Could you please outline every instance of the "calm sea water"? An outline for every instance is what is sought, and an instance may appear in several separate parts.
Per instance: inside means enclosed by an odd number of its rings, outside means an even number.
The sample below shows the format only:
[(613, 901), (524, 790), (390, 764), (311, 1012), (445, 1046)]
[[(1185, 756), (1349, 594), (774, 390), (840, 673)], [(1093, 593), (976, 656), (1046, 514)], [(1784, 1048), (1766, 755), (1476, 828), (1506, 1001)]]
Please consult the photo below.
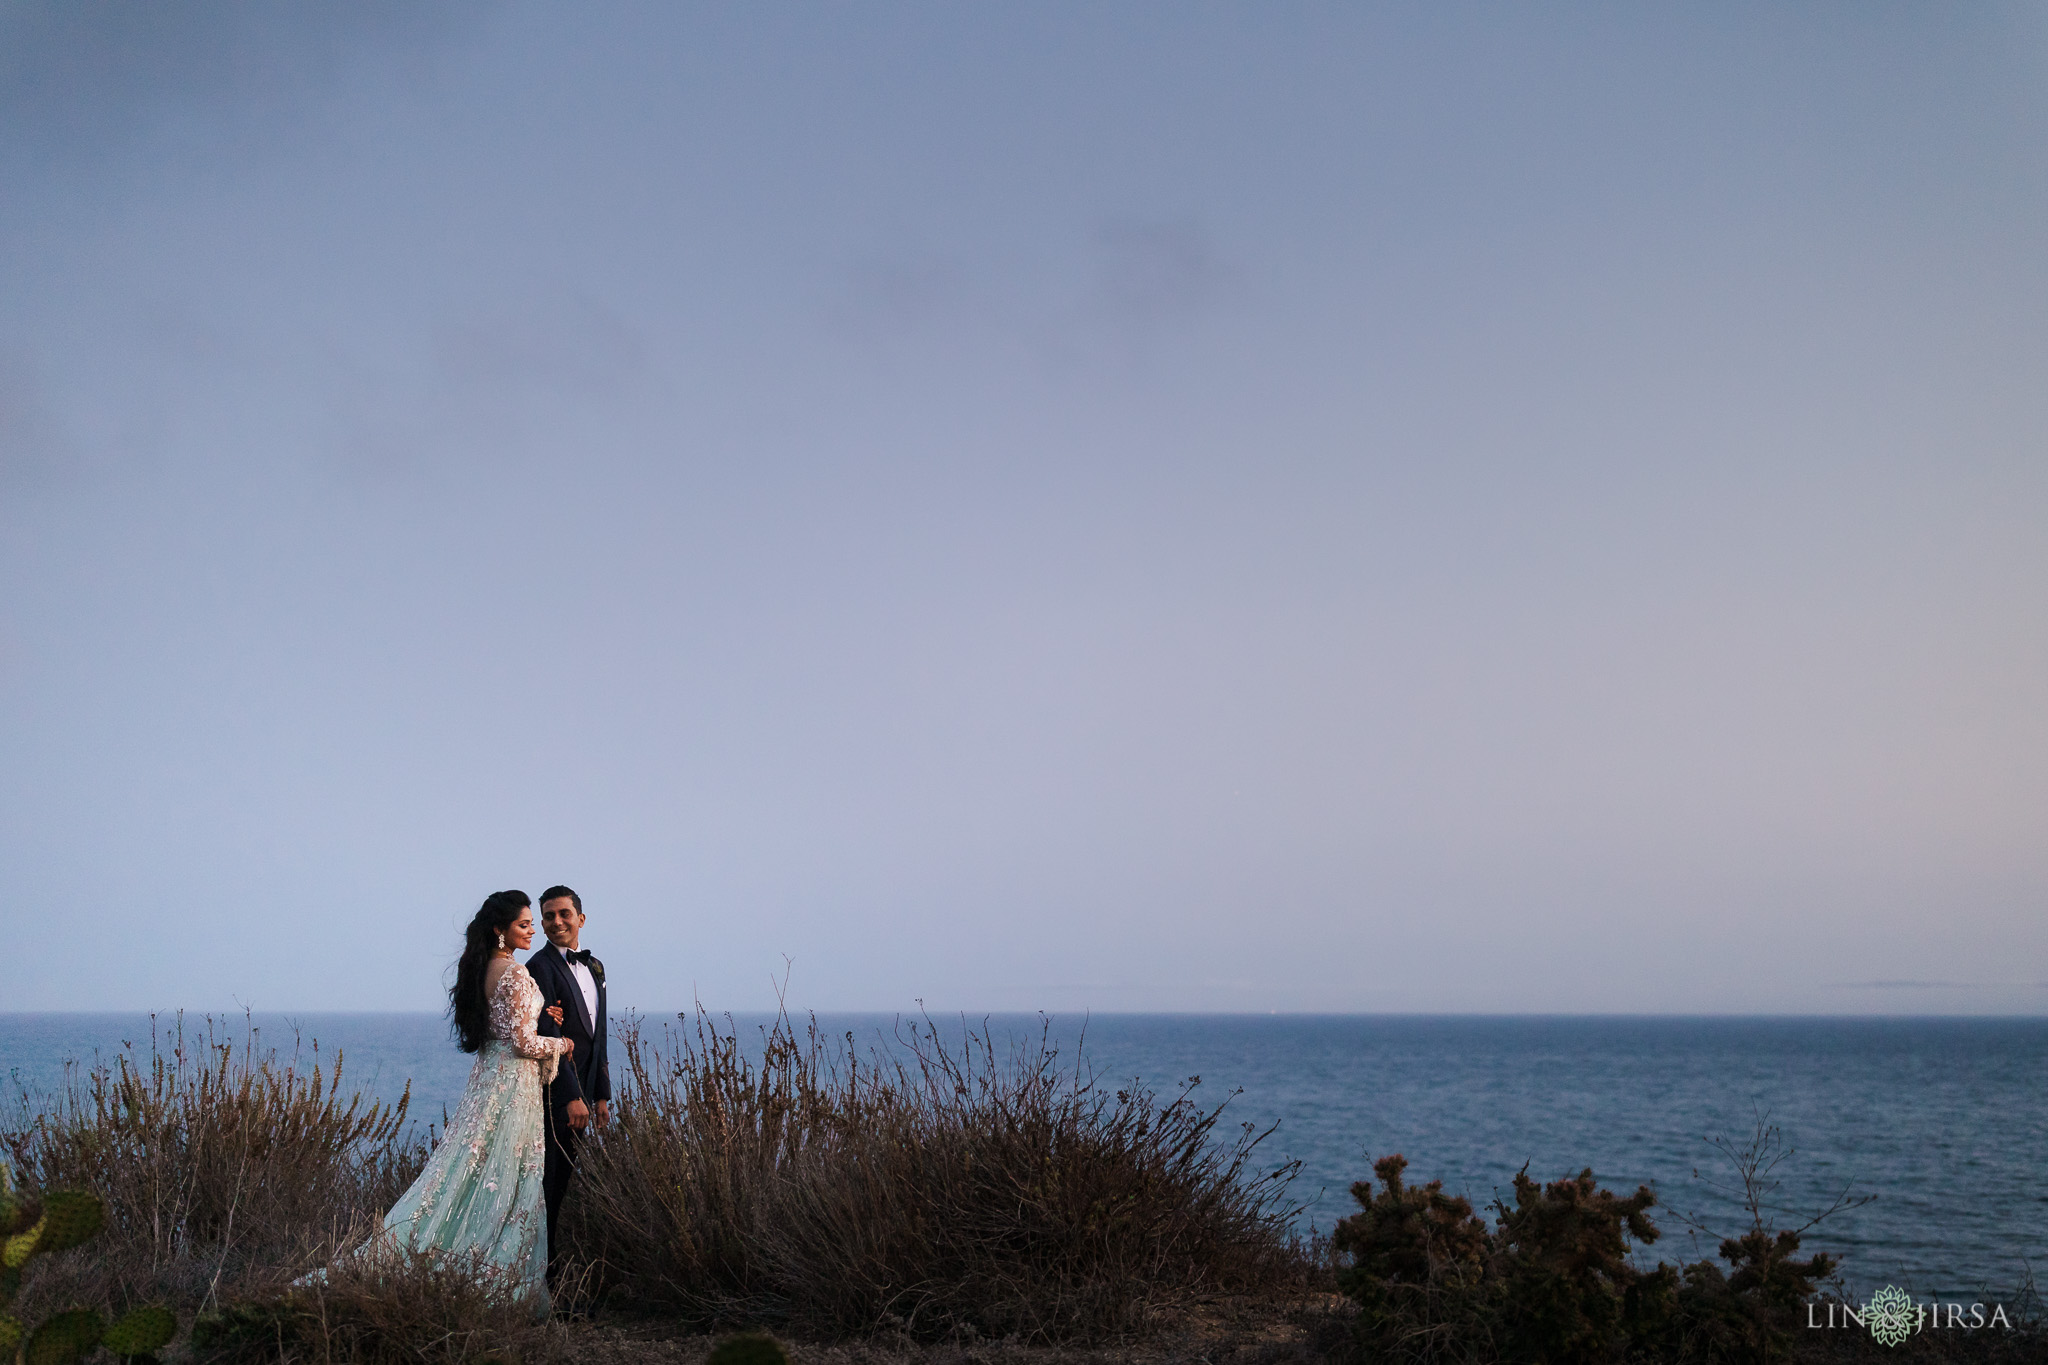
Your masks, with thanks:
[[(1163, 1092), (1199, 1075), (1198, 1098), (1230, 1101), (1224, 1122), (1280, 1125), (1258, 1150), (1262, 1166), (1300, 1159), (1294, 1190), (1303, 1225), (1326, 1229), (1351, 1209), (1350, 1183), (1368, 1176), (1371, 1158), (1395, 1151), (1408, 1157), (1410, 1181), (1438, 1178), (1480, 1206), (1508, 1193), (1517, 1168), (1551, 1180), (1590, 1165), (1602, 1182), (1623, 1192), (1647, 1182), (1659, 1193), (1667, 1236), (1647, 1253), (1689, 1260), (1710, 1254), (1667, 1210), (1692, 1210), (1718, 1229), (1737, 1229), (1740, 1210), (1699, 1177), (1729, 1182), (1735, 1173), (1709, 1139), (1744, 1141), (1765, 1112), (1794, 1153), (1778, 1167), (1774, 1202), (1802, 1221), (1845, 1189), (1879, 1198), (1829, 1219), (1808, 1235), (1808, 1247), (1838, 1254), (1852, 1292), (1895, 1282), (1922, 1298), (2011, 1300), (2028, 1266), (2048, 1260), (2048, 1019), (1101, 1015), (1052, 1021), (1053, 1042), (1070, 1061), (1078, 1049), (1101, 1081), (1137, 1078)], [(347, 1087), (392, 1100), (410, 1081), (415, 1115), (436, 1120), (458, 1097), (471, 1060), (452, 1049), (442, 1018), (411, 1014), (256, 1016), (264, 1045), (324, 1062), (344, 1052)], [(33, 1094), (62, 1084), (66, 1065), (150, 1042), (151, 1020), (133, 1015), (0, 1015), (0, 1072)], [(865, 1047), (887, 1040), (894, 1017), (832, 1014), (818, 1020), (829, 1034), (852, 1031)], [(985, 1022), (1000, 1038), (1037, 1039), (1036, 1017), (993, 1016)], [(742, 1037), (757, 1037), (761, 1018), (739, 1016)], [(938, 1021), (957, 1042), (962, 1020)]]

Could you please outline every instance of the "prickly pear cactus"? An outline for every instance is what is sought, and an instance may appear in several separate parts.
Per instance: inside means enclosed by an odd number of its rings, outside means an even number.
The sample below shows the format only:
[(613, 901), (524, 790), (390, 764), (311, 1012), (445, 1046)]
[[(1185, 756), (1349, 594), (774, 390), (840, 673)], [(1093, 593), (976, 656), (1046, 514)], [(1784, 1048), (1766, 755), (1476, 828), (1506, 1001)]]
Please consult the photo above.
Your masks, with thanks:
[(82, 1244), (98, 1234), (104, 1225), (104, 1205), (97, 1196), (77, 1191), (58, 1191), (46, 1196), (42, 1221), (44, 1230), (38, 1249), (48, 1254), (67, 1250)]
[(10, 1272), (18, 1272), (37, 1251), (44, 1228), (39, 1209), (31, 1205), (22, 1208), (15, 1220), (16, 1228), (0, 1242), (0, 1265)]
[[(70, 1365), (103, 1344), (115, 1356), (140, 1365), (176, 1336), (177, 1320), (169, 1308), (147, 1305), (130, 1311), (109, 1330), (98, 1312), (82, 1308), (54, 1314), (32, 1328), (11, 1315), (0, 1314), (0, 1360), (12, 1359), (20, 1365)], [(10, 1168), (0, 1160), (0, 1308), (11, 1303), (21, 1283), (24, 1268), (33, 1256), (52, 1254), (82, 1245), (103, 1230), (105, 1207), (96, 1196), (80, 1191), (54, 1191), (38, 1203), (15, 1188)]]
[(81, 1245), (100, 1231), (104, 1221), (104, 1206), (96, 1196), (76, 1191), (58, 1191), (49, 1195), (44, 1201), (40, 1218), (25, 1231), (8, 1237), (0, 1257), (9, 1269), (19, 1270), (35, 1254), (51, 1254)]
[(177, 1319), (169, 1308), (153, 1304), (131, 1310), (108, 1329), (100, 1344), (111, 1353), (127, 1358), (147, 1357), (166, 1346), (176, 1334)]
[(105, 1325), (97, 1313), (87, 1309), (78, 1309), (52, 1315), (36, 1328), (21, 1351), (22, 1365), (69, 1365), (99, 1345)]
[(772, 1336), (764, 1332), (743, 1332), (726, 1338), (715, 1347), (707, 1358), (706, 1365), (790, 1365), (790, 1358), (784, 1347)]
[[(6, 1264), (5, 1249), (12, 1236), (33, 1221), (28, 1208), (14, 1186), (11, 1170), (4, 1161), (0, 1161), (0, 1307), (10, 1304), (20, 1279), (19, 1269)], [(0, 1316), (0, 1357), (9, 1357), (18, 1345), (23, 1334), (20, 1324), (10, 1316)]]

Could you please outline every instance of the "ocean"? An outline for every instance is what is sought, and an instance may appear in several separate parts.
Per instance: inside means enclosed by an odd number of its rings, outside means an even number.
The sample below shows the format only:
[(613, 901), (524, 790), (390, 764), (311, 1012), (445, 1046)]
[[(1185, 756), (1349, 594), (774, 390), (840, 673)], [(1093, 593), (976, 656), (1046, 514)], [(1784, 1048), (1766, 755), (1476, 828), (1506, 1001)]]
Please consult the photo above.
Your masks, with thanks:
[[(1351, 1182), (1369, 1178), (1372, 1158), (1397, 1151), (1407, 1157), (1409, 1182), (1437, 1179), (1481, 1208), (1510, 1194), (1516, 1170), (1547, 1181), (1591, 1167), (1600, 1182), (1623, 1193), (1649, 1183), (1663, 1206), (1651, 1214), (1666, 1235), (1640, 1257), (1691, 1261), (1713, 1255), (1714, 1240), (1688, 1231), (1676, 1212), (1690, 1213), (1717, 1233), (1740, 1231), (1744, 1214), (1722, 1189), (1736, 1173), (1715, 1138), (1741, 1148), (1761, 1119), (1778, 1128), (1789, 1155), (1773, 1171), (1778, 1226), (1798, 1226), (1845, 1192), (1878, 1198), (1833, 1215), (1807, 1233), (1806, 1248), (1837, 1254), (1850, 1293), (1895, 1283), (1918, 1298), (2013, 1303), (2031, 1267), (2048, 1258), (2048, 1018), (1099, 1015), (1052, 1019), (1052, 1040), (1068, 1063), (1079, 1053), (1099, 1081), (1140, 1080), (1165, 1095), (1199, 1075), (1195, 1099), (1227, 1104), (1220, 1128), (1279, 1126), (1257, 1149), (1261, 1169), (1299, 1160), (1293, 1191), (1302, 1230), (1329, 1228), (1352, 1209)], [(307, 1014), (218, 1021), (238, 1039), (252, 1021), (266, 1046), (323, 1060), (343, 1052), (347, 1086), (389, 1101), (411, 1082), (415, 1117), (436, 1122), (460, 1093), (471, 1062), (449, 1044), (445, 1019), (429, 1014)], [(63, 1081), (66, 1066), (149, 1041), (152, 1019), (134, 1014), (0, 1015), (0, 1076), (13, 1080), (3, 1099), (30, 1103)], [(964, 1024), (1035, 1044), (1042, 1023), (1035, 1015), (935, 1019), (957, 1044)], [(825, 1033), (853, 1032), (861, 1046), (885, 1046), (896, 1016), (819, 1015)], [(737, 1016), (742, 1038), (757, 1038), (765, 1016)], [(188, 1015), (187, 1038), (204, 1027)]]

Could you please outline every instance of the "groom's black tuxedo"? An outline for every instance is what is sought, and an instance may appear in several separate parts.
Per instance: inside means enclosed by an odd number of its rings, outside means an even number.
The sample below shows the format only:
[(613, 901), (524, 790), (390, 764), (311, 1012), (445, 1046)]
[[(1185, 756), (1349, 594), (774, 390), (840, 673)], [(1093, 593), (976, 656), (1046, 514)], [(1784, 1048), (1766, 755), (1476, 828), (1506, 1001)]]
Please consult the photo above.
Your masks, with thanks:
[(536, 1029), (541, 1036), (564, 1036), (575, 1040), (574, 1052), (558, 1069), (555, 1080), (543, 1088), (547, 1135), (544, 1187), (548, 1227), (551, 1282), (558, 1271), (555, 1234), (558, 1211), (575, 1166), (576, 1154), (582, 1134), (569, 1126), (567, 1109), (571, 1101), (582, 1100), (594, 1112), (596, 1103), (611, 1100), (607, 1053), (607, 1000), (603, 966), (593, 958), (588, 964), (596, 985), (596, 1010), (593, 1018), (576, 977), (559, 949), (551, 944), (529, 958), (526, 966), (540, 989), (546, 1005), (561, 1005), (564, 1019), (559, 1026), (543, 1011)]
[(597, 1003), (595, 1018), (589, 1015), (582, 991), (560, 950), (551, 944), (530, 957), (526, 967), (540, 988), (546, 1005), (562, 1005), (564, 1020), (559, 1026), (544, 1012), (536, 1029), (541, 1036), (562, 1036), (574, 1039), (576, 1046), (570, 1064), (559, 1067), (555, 1081), (545, 1088), (550, 1110), (563, 1117), (570, 1101), (581, 1099), (592, 1108), (598, 1102), (611, 1100), (606, 1048), (607, 1022), (607, 996), (602, 964), (592, 960), (589, 966), (595, 980)]

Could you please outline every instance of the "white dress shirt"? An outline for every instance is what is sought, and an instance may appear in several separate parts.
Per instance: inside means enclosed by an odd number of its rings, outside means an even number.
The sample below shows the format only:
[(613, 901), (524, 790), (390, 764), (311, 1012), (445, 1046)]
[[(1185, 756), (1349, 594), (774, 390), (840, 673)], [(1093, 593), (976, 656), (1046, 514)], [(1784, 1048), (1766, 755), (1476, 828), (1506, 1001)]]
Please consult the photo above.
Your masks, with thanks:
[(598, 1001), (596, 981), (588, 965), (580, 962), (570, 963), (564, 961), (579, 989), (586, 1007), (586, 1012), (592, 1028), (596, 1028), (598, 1016)]

